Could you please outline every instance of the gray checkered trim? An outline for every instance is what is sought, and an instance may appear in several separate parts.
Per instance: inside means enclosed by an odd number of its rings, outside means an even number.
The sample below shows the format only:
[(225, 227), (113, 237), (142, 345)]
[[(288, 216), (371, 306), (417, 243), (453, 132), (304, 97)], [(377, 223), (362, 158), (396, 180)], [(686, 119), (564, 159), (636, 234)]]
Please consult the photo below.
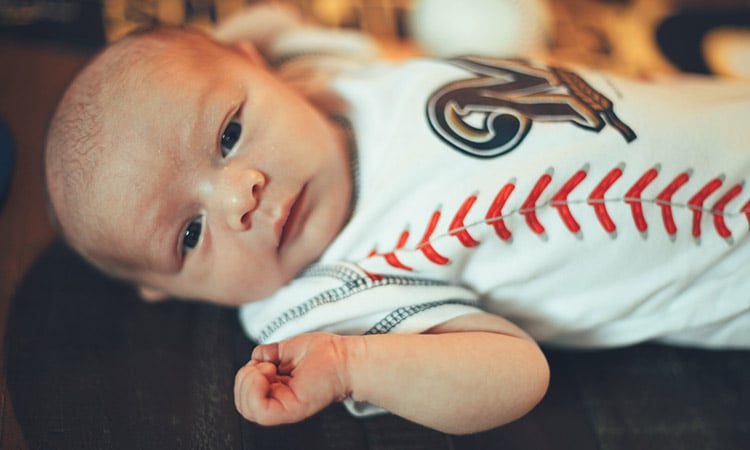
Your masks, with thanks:
[(372, 327), (365, 333), (366, 335), (375, 334), (385, 334), (390, 332), (394, 328), (407, 319), (426, 310), (446, 305), (456, 305), (477, 306), (479, 303), (466, 300), (451, 299), (453, 300), (444, 300), (409, 306), (399, 308), (391, 312)]
[(365, 290), (387, 286), (443, 286), (447, 284), (440, 281), (408, 277), (384, 275), (381, 279), (375, 280), (368, 277), (362, 277), (355, 271), (345, 267), (334, 265), (308, 269), (310, 273), (306, 271), (304, 276), (315, 276), (328, 275), (341, 280), (342, 284), (338, 287), (327, 290), (320, 293), (287, 310), (268, 323), (258, 335), (261, 342), (268, 340), (271, 336), (288, 323), (303, 317), (316, 308), (341, 301)]
[(314, 265), (309, 267), (299, 274), (297, 278), (316, 277), (328, 277), (338, 279), (344, 282), (353, 281), (361, 278), (360, 273), (349, 267), (341, 265)]

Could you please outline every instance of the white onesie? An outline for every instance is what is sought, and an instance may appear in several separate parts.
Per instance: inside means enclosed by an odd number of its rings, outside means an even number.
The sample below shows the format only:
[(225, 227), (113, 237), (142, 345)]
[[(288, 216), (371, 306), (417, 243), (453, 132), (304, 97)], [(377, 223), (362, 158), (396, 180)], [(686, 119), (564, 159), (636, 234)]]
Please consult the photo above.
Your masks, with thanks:
[(696, 78), (666, 81), (628, 80), (596, 72), (550, 67), (525, 61), (464, 58), (450, 61), (417, 60), (400, 64), (381, 64), (340, 76), (332, 86), (350, 105), (346, 115), (356, 140), (356, 198), (351, 219), (318, 262), (270, 298), (241, 307), (241, 319), (248, 335), (260, 342), (277, 341), (303, 332), (322, 330), (343, 333), (420, 332), (457, 316), (482, 310), (499, 314), (518, 324), (540, 342), (561, 346), (602, 347), (625, 345), (653, 339), (707, 347), (750, 347), (750, 186), (744, 186), (750, 176), (750, 85)]

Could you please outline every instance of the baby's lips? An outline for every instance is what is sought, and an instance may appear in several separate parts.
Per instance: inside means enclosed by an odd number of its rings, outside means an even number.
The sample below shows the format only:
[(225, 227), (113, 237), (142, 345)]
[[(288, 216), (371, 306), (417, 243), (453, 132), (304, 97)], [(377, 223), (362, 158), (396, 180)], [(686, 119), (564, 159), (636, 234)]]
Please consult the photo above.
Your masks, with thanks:
[(292, 197), (287, 201), (282, 209), (278, 219), (274, 225), (274, 229), (278, 244), (279, 250), (290, 233), (295, 224), (297, 216), (302, 204), (302, 199), (307, 186), (305, 184), (297, 194)]

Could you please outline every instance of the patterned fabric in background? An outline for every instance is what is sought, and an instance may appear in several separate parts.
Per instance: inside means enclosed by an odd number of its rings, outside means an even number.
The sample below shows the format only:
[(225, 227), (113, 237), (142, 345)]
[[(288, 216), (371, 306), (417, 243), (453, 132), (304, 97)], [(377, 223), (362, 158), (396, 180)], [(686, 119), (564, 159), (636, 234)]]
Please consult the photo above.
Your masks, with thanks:
[[(656, 36), (660, 25), (673, 16), (686, 11), (695, 11), (699, 13), (749, 11), (748, 0), (547, 0), (542, 2), (548, 12), (545, 49), (548, 59), (562, 63), (578, 63), (631, 76), (640, 76), (662, 73), (674, 73), (686, 68), (674, 63), (673, 55), (666, 55)], [(267, 0), (103, 0), (104, 27), (108, 42), (112, 41), (136, 27), (153, 23), (190, 24), (207, 28), (232, 14), (245, 5)], [(390, 46), (391, 52), (410, 37), (409, 15), (419, 0), (283, 0), (299, 7), (302, 11), (325, 26), (355, 28), (371, 33)], [(485, 8), (493, 4), (492, 0), (463, 2), (460, 6), (468, 8), (472, 5)], [(446, 27), (448, 23), (439, 23), (437, 27)], [(499, 3), (517, 0), (495, 0)]]
[[(246, 5), (267, 1), (294, 4), (306, 14), (325, 26), (361, 29), (377, 37), (387, 47), (385, 55), (410, 56), (421, 50), (411, 38), (410, 21), (420, 6), (434, 8), (452, 3), (425, 0), (0, 0), (0, 31), (97, 47), (105, 41), (113, 41), (136, 28), (160, 23), (185, 24), (207, 28), (233, 14)], [(716, 73), (726, 75), (727, 70), (717, 70), (712, 63), (715, 56), (726, 58), (723, 51), (713, 50), (706, 55), (706, 49), (700, 49), (702, 37), (697, 29), (702, 26), (707, 29), (718, 24), (697, 24), (688, 17), (687, 27), (670, 38), (678, 48), (666, 48), (657, 36), (666, 22), (680, 15), (691, 14), (707, 21), (706, 17), (729, 17), (733, 20), (731, 32), (736, 31), (738, 18), (750, 18), (750, 4), (747, 0), (538, 0), (547, 10), (546, 40), (543, 45), (547, 60), (563, 64), (574, 63), (632, 76), (642, 76), (683, 71)], [(473, 0), (460, 2), (461, 9), (449, 11), (448, 17), (435, 26), (443, 29), (459, 21), (450, 19), (474, 6), (500, 11), (496, 6), (507, 3), (510, 11), (519, 0)], [(692, 59), (707, 59), (706, 64), (699, 60), (702, 71), (681, 63), (674, 52), (693, 52)], [(736, 42), (750, 42), (750, 19), (740, 24), (745, 38)]]
[[(187, 23), (207, 28), (212, 24), (227, 17), (245, 5), (257, 2), (253, 0), (104, 0), (104, 18), (108, 41), (115, 40), (131, 30), (140, 26), (156, 23), (178, 24)], [(411, 0), (288, 0), (283, 3), (293, 4), (326, 26), (358, 28), (379, 36), (392, 37), (403, 35), (403, 18)]]

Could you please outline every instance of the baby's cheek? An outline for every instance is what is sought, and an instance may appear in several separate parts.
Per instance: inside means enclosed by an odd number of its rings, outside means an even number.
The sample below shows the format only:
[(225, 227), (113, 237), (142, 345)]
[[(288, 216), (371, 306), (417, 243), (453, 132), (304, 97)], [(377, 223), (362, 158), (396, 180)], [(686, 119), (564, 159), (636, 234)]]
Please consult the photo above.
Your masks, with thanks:
[(285, 284), (279, 272), (274, 270), (268, 270), (270, 267), (254, 269), (249, 267), (245, 270), (234, 270), (222, 277), (220, 281), (214, 283), (211, 289), (217, 293), (217, 298), (222, 298), (224, 304), (237, 305), (264, 299), (271, 295)]

